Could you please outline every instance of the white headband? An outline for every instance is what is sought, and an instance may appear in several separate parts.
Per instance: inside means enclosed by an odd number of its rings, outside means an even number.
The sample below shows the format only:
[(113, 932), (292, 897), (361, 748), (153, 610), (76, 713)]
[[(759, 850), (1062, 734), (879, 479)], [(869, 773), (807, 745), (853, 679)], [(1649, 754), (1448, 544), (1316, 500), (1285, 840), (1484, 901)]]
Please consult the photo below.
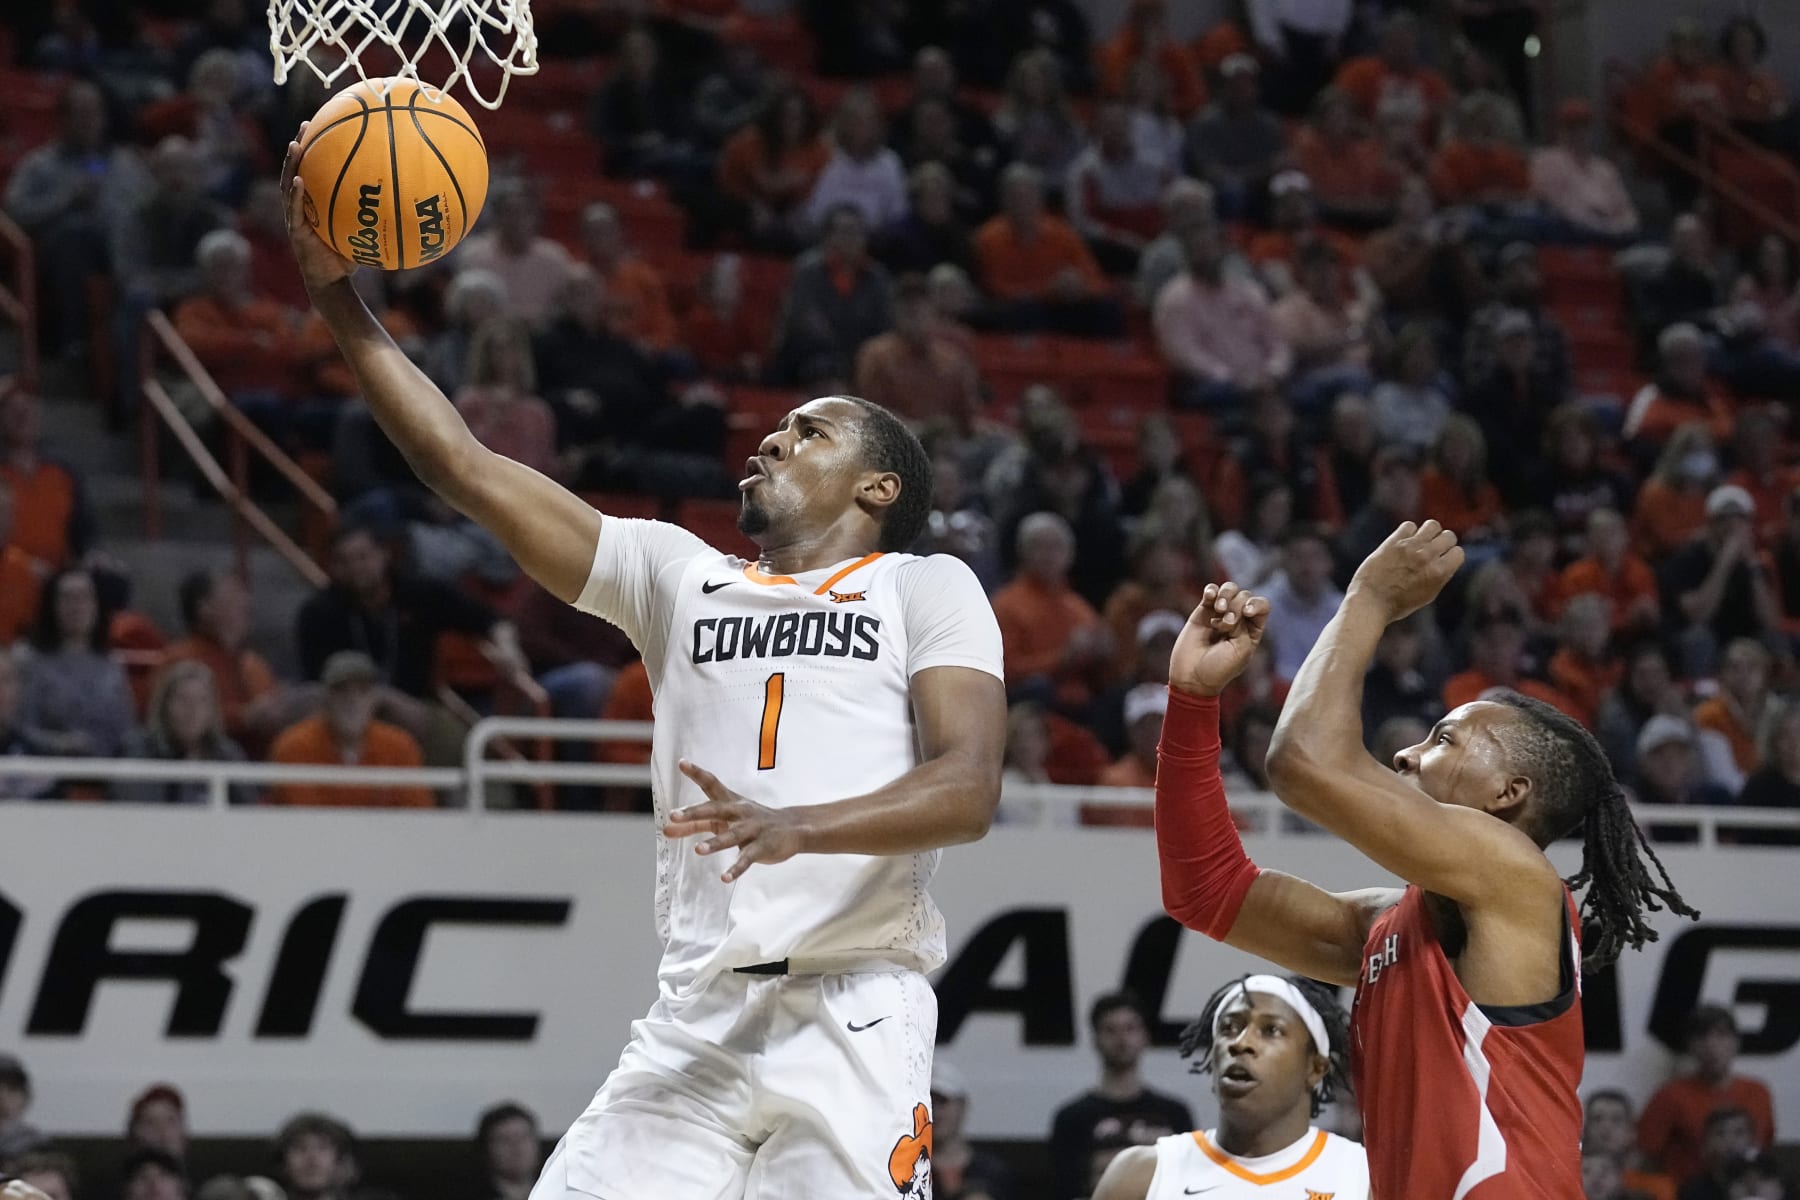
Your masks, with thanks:
[[(1330, 1057), (1331, 1047), (1323, 1018), (1301, 991), (1286, 979), (1274, 975), (1261, 974), (1248, 976), (1240, 985), (1243, 992), (1255, 992), (1276, 997), (1287, 1003), (1299, 1017), (1313, 1039), (1318, 1054)], [(1212, 1035), (1216, 1040), (1219, 1035), (1220, 1025), (1229, 1003), (1222, 1001), (1213, 1019)]]

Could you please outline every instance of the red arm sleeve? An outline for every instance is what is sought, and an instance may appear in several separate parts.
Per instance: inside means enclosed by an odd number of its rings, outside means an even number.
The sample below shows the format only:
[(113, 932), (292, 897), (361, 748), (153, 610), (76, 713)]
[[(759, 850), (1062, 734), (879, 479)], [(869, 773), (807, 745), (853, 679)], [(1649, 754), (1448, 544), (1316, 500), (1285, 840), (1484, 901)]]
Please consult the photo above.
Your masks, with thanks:
[(1217, 698), (1201, 698), (1171, 687), (1161, 740), (1155, 792), (1155, 821), (1165, 910), (1184, 925), (1221, 941), (1230, 931), (1246, 896), (1260, 872), (1245, 851), (1229, 812), (1219, 768), (1220, 742)]

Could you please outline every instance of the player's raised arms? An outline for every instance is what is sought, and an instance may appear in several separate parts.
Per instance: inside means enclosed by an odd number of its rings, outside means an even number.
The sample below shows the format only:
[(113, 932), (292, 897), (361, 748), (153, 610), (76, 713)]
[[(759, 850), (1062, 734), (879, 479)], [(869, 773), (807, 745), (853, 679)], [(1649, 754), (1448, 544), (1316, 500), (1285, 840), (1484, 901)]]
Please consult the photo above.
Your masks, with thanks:
[(601, 515), (569, 490), (534, 470), (487, 449), (477, 440), (445, 394), (406, 356), (356, 294), (348, 279), (355, 266), (324, 243), (303, 216), (304, 188), (294, 172), (298, 141), (289, 144), (282, 175), (290, 240), (310, 299), (333, 335), (357, 381), (359, 392), (382, 430), (405, 457), (417, 477), (450, 506), (498, 537), (521, 567), (544, 588), (564, 601), (575, 601), (587, 579), (600, 531)]

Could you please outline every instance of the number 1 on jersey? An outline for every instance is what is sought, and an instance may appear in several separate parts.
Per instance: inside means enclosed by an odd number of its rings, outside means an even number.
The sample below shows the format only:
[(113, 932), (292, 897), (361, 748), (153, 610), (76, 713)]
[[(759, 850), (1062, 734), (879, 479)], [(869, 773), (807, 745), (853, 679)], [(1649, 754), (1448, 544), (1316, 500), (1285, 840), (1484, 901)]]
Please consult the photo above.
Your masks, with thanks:
[(783, 705), (784, 687), (784, 673), (778, 672), (770, 675), (765, 683), (765, 701), (760, 732), (758, 770), (772, 770), (776, 764), (778, 726)]

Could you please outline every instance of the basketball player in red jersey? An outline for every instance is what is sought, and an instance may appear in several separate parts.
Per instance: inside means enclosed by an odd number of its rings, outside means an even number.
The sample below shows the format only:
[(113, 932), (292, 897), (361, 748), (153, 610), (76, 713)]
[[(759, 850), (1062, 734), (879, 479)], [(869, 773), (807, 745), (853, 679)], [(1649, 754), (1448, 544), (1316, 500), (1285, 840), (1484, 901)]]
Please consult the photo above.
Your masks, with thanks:
[[(1506, 692), (1446, 714), (1423, 743), (1398, 753), (1390, 770), (1363, 749), (1360, 712), (1363, 677), (1385, 628), (1430, 603), (1464, 559), (1455, 536), (1431, 521), (1403, 524), (1360, 566), (1341, 606), (1294, 680), (1267, 762), (1274, 790), (1286, 805), (1344, 838), (1410, 886), (1334, 893), (1250, 862), (1230, 820), (1218, 771), (1217, 695), (1244, 666), (1261, 636), (1269, 602), (1228, 584), (1209, 586), (1174, 648), (1157, 786), (1156, 819), (1165, 907), (1187, 926), (1316, 979), (1357, 988), (1352, 1020), (1352, 1077), (1364, 1120), (1373, 1195), (1383, 1200), (1580, 1200), (1578, 1087), (1583, 1062), (1578, 928), (1590, 931), (1585, 966), (1598, 966), (1656, 936), (1644, 914), (1663, 907), (1692, 916), (1640, 834), (1598, 744), (1578, 724), (1545, 704)], [(1543, 848), (1579, 829), (1584, 835), (1584, 866), (1565, 886)], [(1587, 887), (1579, 915), (1569, 888)]]

